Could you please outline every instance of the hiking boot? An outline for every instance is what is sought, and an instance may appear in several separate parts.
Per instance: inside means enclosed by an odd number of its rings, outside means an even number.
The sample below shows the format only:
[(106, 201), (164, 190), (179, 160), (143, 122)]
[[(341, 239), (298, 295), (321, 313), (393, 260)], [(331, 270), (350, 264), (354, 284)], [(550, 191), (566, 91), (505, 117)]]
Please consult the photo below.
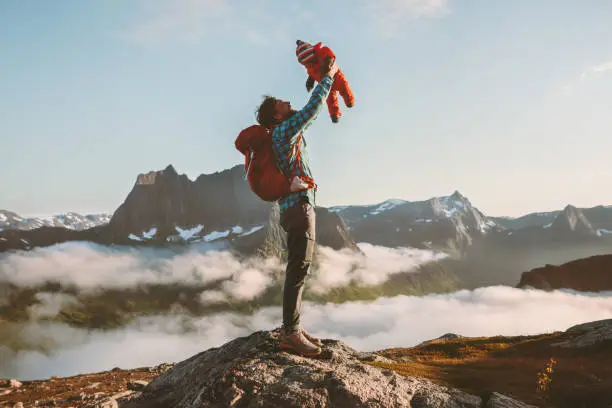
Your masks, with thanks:
[(338, 123), (339, 120), (339, 116), (335, 115), (331, 116), (331, 119), (333, 123)]
[(319, 355), (321, 353), (321, 349), (317, 346), (311, 343), (302, 333), (302, 331), (298, 330), (288, 334), (282, 333), (280, 340), (280, 350), (290, 351), (303, 356), (310, 357)]
[(349, 108), (352, 108), (354, 106), (354, 102), (350, 102), (345, 105)]
[(322, 346), (322, 344), (321, 340), (313, 336), (308, 333), (303, 329), (302, 328), (302, 333), (306, 339), (312, 343), (314, 345), (320, 347)]

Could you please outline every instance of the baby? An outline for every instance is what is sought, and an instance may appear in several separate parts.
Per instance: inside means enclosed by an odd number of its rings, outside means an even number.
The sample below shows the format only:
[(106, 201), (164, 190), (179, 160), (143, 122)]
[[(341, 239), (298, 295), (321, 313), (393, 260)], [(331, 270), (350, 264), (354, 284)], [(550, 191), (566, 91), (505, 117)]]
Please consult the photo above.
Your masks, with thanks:
[[(314, 86), (315, 81), (319, 82), (322, 78), (321, 73), (321, 67), (329, 64), (331, 60), (335, 60), (336, 56), (331, 49), (325, 46), (320, 42), (314, 45), (297, 39), (296, 55), (299, 63), (306, 68), (308, 76), (306, 83), (307, 92), (310, 92)], [(350, 108), (354, 105), (354, 95), (342, 71), (339, 69), (334, 77), (334, 81), (328, 97), (326, 101), (332, 122), (337, 123), (342, 115), (339, 105), (338, 96), (338, 92), (342, 97), (346, 106)]]

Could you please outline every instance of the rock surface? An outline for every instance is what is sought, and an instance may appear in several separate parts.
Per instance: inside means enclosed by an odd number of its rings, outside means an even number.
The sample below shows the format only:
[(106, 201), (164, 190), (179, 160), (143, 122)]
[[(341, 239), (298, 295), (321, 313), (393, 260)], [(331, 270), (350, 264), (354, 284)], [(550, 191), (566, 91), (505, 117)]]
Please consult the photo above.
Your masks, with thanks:
[(517, 401), (509, 397), (496, 392), (492, 392), (484, 408), (536, 408), (536, 406), (532, 405), (525, 404), (519, 401)]
[(586, 323), (570, 327), (566, 332), (568, 335), (572, 335), (571, 338), (558, 343), (554, 343), (553, 346), (568, 347), (585, 347), (592, 346), (607, 340), (612, 342), (612, 319), (607, 319)]
[(427, 408), (477, 408), (528, 407), (510, 398), (495, 394), (485, 400), (480, 397), (439, 385), (425, 379), (401, 376), (391, 370), (379, 368), (362, 362), (378, 357), (357, 352), (340, 341), (324, 339), (324, 352), (319, 358), (306, 358), (278, 351), (279, 330), (256, 332), (246, 337), (237, 338), (219, 347), (207, 350), (179, 363), (153, 380), (142, 392), (139, 397), (127, 402), (123, 407), (140, 408), (173, 407), (177, 408), (214, 407), (315, 407), (390, 408), (394, 407)]

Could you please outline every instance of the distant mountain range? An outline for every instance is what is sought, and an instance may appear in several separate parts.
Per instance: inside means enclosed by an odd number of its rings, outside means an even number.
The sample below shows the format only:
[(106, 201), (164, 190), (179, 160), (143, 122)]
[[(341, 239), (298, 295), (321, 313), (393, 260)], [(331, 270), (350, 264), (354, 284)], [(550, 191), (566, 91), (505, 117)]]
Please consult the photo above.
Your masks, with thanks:
[[(563, 263), (582, 257), (608, 253), (612, 248), (612, 206), (579, 208), (568, 204), (564, 209), (547, 212), (536, 212), (519, 217), (489, 217), (472, 204), (467, 197), (456, 191), (449, 195), (417, 201), (393, 199), (370, 205), (348, 205), (317, 208), (317, 240), (320, 245), (358, 250), (356, 243), (361, 242), (390, 247), (410, 247), (443, 251), (462, 261), (459, 266), (453, 265), (474, 286), (498, 283), (515, 285), (522, 272), (549, 263)], [(242, 165), (211, 174), (203, 174), (193, 181), (180, 174), (171, 165), (162, 170), (139, 174), (130, 193), (113, 214), (82, 215), (69, 213), (44, 219), (23, 218), (9, 211), (0, 211), (0, 251), (27, 249), (73, 240), (83, 240), (104, 244), (161, 246), (201, 242), (234, 249), (246, 254), (258, 253), (279, 254), (284, 252), (283, 232), (278, 226), (278, 210), (276, 205), (261, 201), (250, 190), (244, 178), (245, 173)]]
[[(209, 175), (201, 175), (194, 183), (184, 175), (178, 175), (172, 165), (163, 170), (140, 174), (133, 189), (124, 202), (113, 214), (107, 213), (81, 215), (73, 212), (42, 218), (26, 218), (7, 210), (0, 210), (0, 230), (33, 230), (43, 227), (58, 227), (81, 231), (111, 223), (121, 224), (129, 240), (145, 242), (158, 234), (162, 225), (170, 223), (171, 233), (166, 235), (167, 241), (187, 241), (202, 238), (207, 241), (248, 233), (263, 227), (268, 217), (270, 205), (257, 200), (248, 190), (239, 188), (242, 177), (242, 166)], [(356, 240), (386, 246), (408, 246), (424, 248), (465, 248), (485, 236), (510, 237), (515, 241), (523, 239), (532, 240), (578, 239), (601, 237), (612, 234), (612, 206), (599, 206), (581, 209), (568, 204), (563, 210), (530, 213), (519, 217), (487, 217), (457, 190), (449, 196), (434, 197), (420, 201), (393, 199), (370, 205), (355, 205), (333, 206), (326, 209), (340, 216), (349, 232)], [(251, 227), (242, 228), (245, 223)]]
[[(212, 241), (235, 238), (253, 233), (268, 223), (272, 204), (260, 201), (250, 191), (244, 179), (243, 165), (209, 175), (201, 175), (193, 182), (184, 175), (179, 175), (171, 164), (166, 169), (138, 175), (133, 189), (113, 214), (97, 214), (83, 215), (71, 212), (44, 218), (24, 218), (11, 211), (0, 210), (0, 230), (36, 230), (42, 227), (63, 228), (81, 232), (97, 227), (102, 242), (129, 244), (198, 241)], [(450, 195), (412, 202), (398, 199), (391, 199), (377, 204), (333, 206), (325, 210), (335, 214), (341, 219), (352, 240), (391, 247), (405, 246), (458, 251), (462, 254), (476, 243), (486, 240), (514, 245), (518, 243), (541, 244), (562, 241), (579, 241), (604, 239), (612, 233), (612, 206), (598, 206), (590, 208), (579, 208), (569, 205), (561, 210), (531, 213), (520, 217), (487, 217), (460, 192), (456, 191)]]
[(16, 213), (6, 210), (0, 210), (0, 230), (10, 229), (31, 230), (45, 226), (50, 227), (62, 227), (75, 230), (83, 230), (108, 223), (112, 215), (107, 213), (91, 214), (83, 215), (73, 212), (68, 212), (64, 214), (58, 214), (43, 218), (39, 217), (22, 217)]

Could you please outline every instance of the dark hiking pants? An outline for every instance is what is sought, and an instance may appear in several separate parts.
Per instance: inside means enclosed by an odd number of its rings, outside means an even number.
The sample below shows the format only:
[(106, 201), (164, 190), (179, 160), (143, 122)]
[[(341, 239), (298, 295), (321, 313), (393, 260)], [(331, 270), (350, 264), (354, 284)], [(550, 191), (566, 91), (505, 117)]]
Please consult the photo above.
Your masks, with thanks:
[(301, 203), (288, 208), (281, 217), (280, 223), (287, 235), (288, 262), (286, 272), (283, 296), (283, 327), (287, 333), (298, 329), (300, 324), (300, 313), (304, 283), (312, 262), (315, 243), (315, 214), (314, 207), (308, 203)]

